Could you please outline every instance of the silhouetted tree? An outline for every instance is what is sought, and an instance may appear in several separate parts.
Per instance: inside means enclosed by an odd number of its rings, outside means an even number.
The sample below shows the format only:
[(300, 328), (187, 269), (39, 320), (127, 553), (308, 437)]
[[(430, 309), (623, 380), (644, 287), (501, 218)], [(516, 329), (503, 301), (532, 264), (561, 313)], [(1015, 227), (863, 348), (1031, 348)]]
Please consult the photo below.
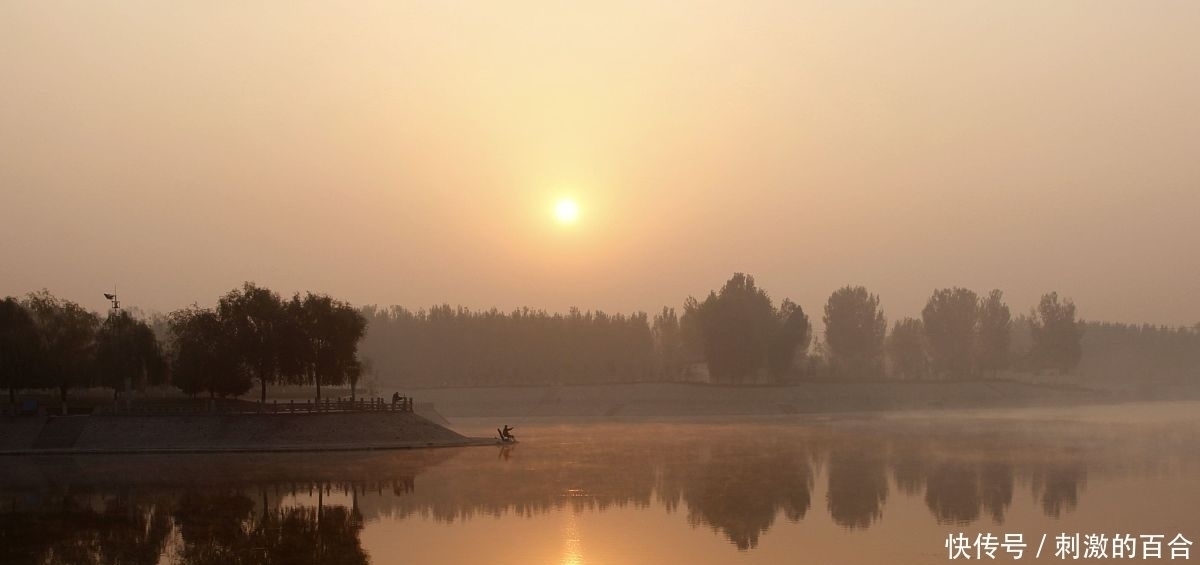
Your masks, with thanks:
[(922, 320), (907, 317), (896, 322), (887, 340), (887, 349), (893, 374), (905, 379), (922, 379), (928, 375), (929, 365), (927, 340)]
[(674, 308), (664, 307), (660, 313), (654, 316), (653, 323), (651, 330), (653, 335), (659, 375), (668, 381), (677, 380), (682, 370), (683, 360), (683, 343), (679, 319)]
[(1032, 329), (1033, 347), (1031, 354), (1035, 369), (1052, 369), (1060, 374), (1068, 372), (1077, 366), (1082, 355), (1081, 340), (1083, 334), (1082, 325), (1076, 321), (1076, 306), (1070, 299), (1060, 300), (1056, 291), (1044, 295), (1032, 315)]
[(317, 400), (321, 399), (321, 385), (344, 384), (352, 373), (359, 371), (357, 355), (358, 343), (366, 332), (366, 319), (361, 313), (348, 304), (333, 299), (326, 295), (308, 293), (302, 298), (297, 294), (287, 305), (287, 315), (291, 318), (297, 341), (298, 365), (305, 376), (304, 381), (315, 384)]
[(979, 311), (977, 350), (977, 366), (981, 371), (990, 372), (993, 377), (1001, 370), (1008, 368), (1012, 325), (1010, 309), (1003, 301), (1003, 293), (997, 289), (991, 291), (988, 296), (980, 300)]
[(267, 384), (278, 381), (284, 345), (282, 326), (285, 322), (284, 303), (275, 292), (248, 282), (240, 289), (234, 289), (220, 299), (217, 308), (217, 314), (231, 336), (239, 359), (259, 382), (261, 389), (260, 400), (265, 403)]
[(164, 384), (166, 377), (166, 366), (160, 346), (150, 326), (123, 310), (111, 311), (96, 333), (95, 366), (99, 384), (113, 390), (115, 398), (130, 387), (139, 390), (148, 385)]
[(699, 317), (699, 302), (693, 297), (688, 297), (684, 302), (683, 313), (680, 318), (680, 334), (682, 345), (682, 353), (685, 362), (690, 363), (704, 361), (703, 339)]
[(253, 384), (249, 371), (239, 360), (239, 355), (230, 335), (225, 332), (225, 326), (213, 310), (194, 307), (174, 311), (169, 318), (169, 327), (173, 342), (171, 363), (173, 384), (191, 396), (205, 391), (211, 396), (225, 397), (243, 395), (252, 388)]
[(956, 287), (949, 289), (937, 289), (928, 301), (922, 312), (923, 323), (928, 340), (931, 362), (934, 373), (942, 377), (965, 378), (974, 373), (974, 361), (979, 302), (977, 295), (969, 289)]
[(883, 343), (887, 327), (885, 317), (879, 306), (879, 298), (861, 286), (846, 286), (832, 293), (825, 306), (823, 319), (826, 327), (826, 337), (825, 342), (833, 369), (843, 376), (857, 377), (878, 376), (882, 371)]
[(6, 297), (0, 304), (0, 386), (8, 388), (10, 403), (16, 403), (16, 389), (36, 386), (35, 371), (41, 355), (41, 345), (37, 327), (32, 316), (18, 300), (12, 297)]
[(710, 374), (714, 380), (725, 382), (735, 382), (754, 376), (766, 364), (768, 346), (777, 326), (777, 318), (769, 297), (765, 291), (756, 286), (753, 277), (737, 272), (718, 292), (711, 292), (707, 298), (697, 306), (704, 353)]
[(756, 286), (753, 277), (736, 272), (718, 292), (711, 292), (702, 303), (690, 298), (685, 304), (685, 318), (689, 324), (696, 323), (705, 359), (712, 379), (723, 382), (738, 382), (756, 375), (765, 368), (777, 379), (791, 369), (796, 354), (802, 344), (806, 350), (810, 336), (808, 319), (801, 309), (789, 300), (785, 300), (778, 312), (767, 293)]
[(57, 388), (63, 408), (65, 414), (68, 391), (72, 388), (89, 385), (88, 377), (93, 359), (95, 336), (99, 321), (97, 316), (76, 303), (56, 298), (46, 290), (27, 295), (24, 305), (31, 313), (37, 325), (43, 346), (44, 358), (38, 365), (40, 372), (37, 388)]
[(778, 326), (768, 348), (768, 365), (773, 376), (778, 380), (787, 374), (794, 366), (798, 355), (802, 357), (806, 354), (812, 338), (810, 321), (802, 308), (787, 298), (781, 304), (776, 314), (778, 321)]

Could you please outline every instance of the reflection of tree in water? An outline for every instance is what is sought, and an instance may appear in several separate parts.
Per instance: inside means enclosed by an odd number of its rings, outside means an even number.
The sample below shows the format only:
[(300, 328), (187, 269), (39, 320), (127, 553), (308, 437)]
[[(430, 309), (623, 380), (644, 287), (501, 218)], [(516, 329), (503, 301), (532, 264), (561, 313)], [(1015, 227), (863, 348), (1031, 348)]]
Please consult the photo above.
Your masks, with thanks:
[(1032, 475), (1032, 488), (1034, 496), (1047, 516), (1057, 518), (1065, 511), (1073, 511), (1077, 505), (1080, 491), (1086, 483), (1086, 468), (1077, 463), (1057, 463), (1035, 469)]
[(979, 490), (979, 479), (977, 470), (966, 464), (953, 462), (937, 464), (927, 476), (925, 498), (926, 504), (937, 520), (939, 524), (968, 524), (978, 519), (982, 503)]
[[(558, 510), (599, 510), (630, 505), (645, 508), (658, 500), (668, 512), (684, 511), (690, 524), (708, 526), (741, 549), (755, 548), (781, 515), (795, 523), (808, 515), (817, 470), (822, 467), (827, 477), (826, 507), (833, 522), (845, 528), (869, 528), (880, 520), (889, 495), (889, 475), (895, 479), (898, 492), (923, 502), (938, 523), (969, 524), (987, 516), (1001, 524), (1012, 502), (1016, 476), (1026, 478), (1043, 513), (1054, 518), (1076, 507), (1093, 453), (1060, 455), (1040, 448), (1032, 436), (928, 433), (870, 428), (663, 426), (639, 435), (620, 429), (585, 429), (554, 445), (523, 444), (498, 452), (486, 449), (458, 451), (453, 463), (444, 451), (408, 454), (341, 455), (339, 459), (269, 457), (238, 467), (234, 459), (223, 461), (229, 472), (211, 478), (188, 459), (89, 462), (89, 468), (16, 466), (0, 469), (0, 498), (0, 564), (77, 563), (92, 565), (156, 563), (161, 554), (190, 565), (286, 563), (362, 563), (367, 559), (358, 539), (364, 522), (386, 518), (401, 520), (416, 516), (445, 522), (510, 513), (525, 516)], [(153, 477), (172, 477), (175, 483), (156, 482)], [(155, 472), (129, 473), (144, 466)], [(332, 490), (345, 495), (333, 503)], [(435, 472), (418, 472), (435, 464)]]
[[(325, 504), (322, 497), (328, 485), (317, 484), (318, 498), (315, 505), (258, 507), (249, 495), (239, 492), (223, 492), (205, 493), (190, 491), (183, 495), (176, 506), (175, 521), (181, 539), (180, 564), (187, 565), (294, 564), (299, 565), (325, 563), (350, 565), (367, 563), (367, 556), (360, 544), (359, 535), (364, 523), (354, 508)], [(260, 495), (266, 500), (267, 493)]]
[(789, 520), (796, 522), (804, 517), (810, 507), (813, 482), (812, 466), (807, 452), (795, 446), (774, 442), (770, 444), (735, 447), (726, 444), (715, 448), (702, 464), (676, 465), (664, 476), (664, 483), (674, 483), (689, 508), (688, 518), (691, 524), (706, 524), (722, 532), (741, 550), (757, 547), (759, 535), (766, 532), (773, 524), (777, 514), (782, 511)]
[(870, 447), (835, 448), (831, 451), (827, 467), (828, 477), (827, 506), (834, 522), (846, 528), (866, 528), (882, 516), (882, 509), (889, 491), (884, 457), (879, 445)]
[(925, 500), (928, 507), (940, 524), (968, 524), (978, 520), (982, 512), (986, 511), (995, 523), (1003, 523), (1005, 513), (1012, 500), (1014, 477), (1011, 465), (995, 462), (983, 463), (959, 462), (936, 463), (927, 478)]
[(249, 494), (228, 490), (203, 492), (191, 489), (175, 497), (152, 496), (135, 499), (121, 496), (102, 498), (62, 493), (42, 500), (34, 507), (9, 507), (0, 512), (0, 563), (15, 565), (155, 565), (168, 547), (180, 565), (228, 565), (255, 564), (301, 565), (312, 564), (357, 565), (368, 561), (359, 539), (363, 521), (353, 509), (340, 505), (270, 507), (266, 512), (257, 507)]
[(263, 533), (261, 540), (264, 550), (262, 563), (285, 565), (321, 564), (340, 565), (364, 564), (368, 562), (365, 551), (361, 548), (359, 534), (362, 528), (362, 522), (351, 510), (343, 506), (293, 507), (268, 512), (258, 531)]
[(109, 498), (57, 496), (46, 502), (56, 509), (51, 512), (9, 507), (13, 511), (0, 513), (0, 562), (7, 564), (33, 563), (87, 565), (152, 565), (157, 563), (171, 531), (169, 516), (161, 504), (154, 502), (137, 502), (121, 496)]
[(1017, 476), (1029, 477), (1032, 494), (1046, 516), (1056, 518), (1074, 509), (1086, 477), (1086, 461), (1097, 456), (1077, 453), (1065, 461), (1039, 447), (1036, 438), (981, 432), (962, 431), (949, 439), (935, 440), (910, 436), (898, 436), (892, 439), (893, 473), (900, 490), (909, 495), (918, 495), (923, 487), (925, 503), (938, 523), (966, 525), (987, 516), (996, 524), (1003, 524), (1014, 495)]
[(995, 523), (1000, 524), (1004, 523), (1004, 515), (1012, 501), (1014, 488), (1014, 473), (1011, 464), (995, 461), (985, 463), (980, 473), (980, 488), (983, 507), (989, 514)]
[(250, 561), (251, 548), (249, 531), (253, 528), (256, 521), (253, 515), (255, 504), (249, 497), (237, 492), (218, 492), (206, 494), (190, 489), (182, 495), (175, 508), (174, 520), (183, 545), (180, 554), (180, 562), (198, 565), (217, 565), (226, 564), (235, 565)]
[(900, 493), (909, 496), (918, 496), (926, 484), (928, 469), (932, 455), (929, 450), (924, 448), (918, 443), (914, 442), (911, 446), (899, 448), (894, 445), (889, 460), (892, 470), (893, 478)]

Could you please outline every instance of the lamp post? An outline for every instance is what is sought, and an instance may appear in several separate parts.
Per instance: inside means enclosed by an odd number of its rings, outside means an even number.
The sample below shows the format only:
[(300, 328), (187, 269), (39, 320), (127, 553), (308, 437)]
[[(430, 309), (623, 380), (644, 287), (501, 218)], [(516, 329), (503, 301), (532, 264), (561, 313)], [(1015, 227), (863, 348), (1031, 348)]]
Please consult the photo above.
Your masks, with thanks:
[[(111, 306), (109, 316), (111, 317), (120, 313), (121, 308), (119, 299), (114, 290), (114, 293), (103, 293), (105, 298), (111, 302)], [(123, 392), (127, 393), (124, 398), (127, 408), (129, 403), (128, 393), (131, 387), (131, 380), (128, 374), (123, 375), (124, 381), (124, 388)], [(116, 321), (116, 326), (113, 328), (118, 332), (123, 332), (123, 328), (120, 324), (120, 321)], [(124, 345), (121, 339), (122, 335), (118, 335), (117, 338), (118, 349)]]

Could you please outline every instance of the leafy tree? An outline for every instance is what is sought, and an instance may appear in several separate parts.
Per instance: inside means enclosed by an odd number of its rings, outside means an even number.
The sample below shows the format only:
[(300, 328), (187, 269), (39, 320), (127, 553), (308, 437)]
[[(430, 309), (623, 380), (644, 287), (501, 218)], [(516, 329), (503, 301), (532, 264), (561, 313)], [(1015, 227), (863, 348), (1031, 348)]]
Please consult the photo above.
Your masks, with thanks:
[(979, 302), (977, 295), (969, 289), (956, 287), (936, 290), (928, 301), (922, 312), (922, 318), (928, 341), (932, 367), (935, 374), (943, 377), (966, 378), (974, 372), (975, 341)]
[(832, 293), (825, 307), (823, 320), (826, 327), (826, 344), (834, 370), (844, 375), (861, 377), (881, 375), (882, 368), (883, 343), (887, 327), (884, 314), (879, 307), (879, 298), (861, 286), (846, 286)]
[(682, 354), (685, 362), (695, 362), (704, 360), (703, 334), (700, 326), (699, 303), (693, 296), (684, 300), (683, 313), (680, 317), (680, 334), (682, 349)]
[(8, 387), (10, 403), (16, 404), (16, 389), (35, 386), (35, 370), (40, 359), (41, 345), (37, 327), (33, 318), (17, 299), (7, 296), (0, 304), (0, 386)]
[(683, 342), (679, 319), (674, 308), (664, 307), (660, 313), (655, 315), (651, 331), (653, 336), (659, 375), (666, 380), (676, 380), (681, 374), (683, 363)]
[(1069, 299), (1060, 300), (1056, 291), (1042, 296), (1039, 304), (1032, 314), (1032, 328), (1033, 348), (1031, 352), (1035, 369), (1053, 369), (1061, 375), (1077, 367), (1082, 355), (1081, 340), (1083, 333), (1083, 325), (1076, 320), (1076, 305)]
[(285, 311), (283, 302), (277, 293), (248, 282), (242, 288), (232, 290), (218, 301), (217, 314), (232, 338), (237, 357), (257, 380), (261, 388), (260, 400), (265, 403), (267, 384), (277, 382), (280, 374), (284, 344)]
[(321, 386), (343, 384), (353, 375), (356, 381), (360, 369), (357, 354), (358, 343), (366, 331), (366, 320), (362, 314), (347, 303), (335, 300), (326, 295), (308, 293), (302, 298), (298, 294), (288, 303), (287, 312), (293, 331), (291, 342), (294, 346), (295, 362), (290, 364), (291, 372), (300, 369), (305, 382), (315, 383), (317, 400), (321, 398)]
[(907, 317), (896, 322), (886, 341), (887, 349), (893, 373), (905, 379), (920, 379), (926, 377), (929, 371), (928, 346), (923, 321)]
[(1009, 367), (1012, 321), (1009, 307), (1003, 302), (1003, 293), (997, 289), (991, 291), (986, 298), (981, 299), (979, 307), (977, 366), (981, 371), (990, 372), (993, 377), (1000, 371)]
[(766, 292), (756, 286), (753, 277), (737, 272), (718, 292), (711, 292), (704, 302), (689, 301), (685, 308), (692, 308), (689, 312), (698, 321), (704, 354), (711, 377), (723, 382), (737, 382), (757, 374), (767, 363), (768, 349), (775, 336), (780, 320)]
[(59, 391), (62, 408), (65, 413), (68, 391), (72, 388), (89, 385), (88, 374), (93, 359), (95, 336), (99, 321), (97, 316), (76, 303), (55, 297), (45, 290), (27, 295), (25, 306), (31, 313), (38, 327), (44, 349), (44, 362), (39, 364), (41, 372), (38, 382), (38, 388), (55, 388)]
[(190, 396), (204, 392), (217, 397), (239, 396), (253, 388), (252, 378), (245, 365), (240, 362), (235, 345), (225, 330), (225, 326), (213, 310), (192, 307), (175, 311), (170, 315), (168, 324), (173, 343), (171, 360), (173, 384)]
[(778, 326), (768, 347), (768, 365), (773, 376), (777, 379), (782, 378), (795, 365), (797, 354), (802, 357), (806, 354), (812, 338), (811, 325), (808, 317), (800, 306), (785, 298), (776, 314), (778, 321)]
[(114, 399), (129, 386), (139, 390), (148, 384), (155, 385), (164, 383), (166, 379), (166, 364), (159, 344), (151, 327), (143, 321), (136, 319), (127, 311), (117, 310), (110, 313), (97, 332), (95, 359), (99, 384), (114, 390)]

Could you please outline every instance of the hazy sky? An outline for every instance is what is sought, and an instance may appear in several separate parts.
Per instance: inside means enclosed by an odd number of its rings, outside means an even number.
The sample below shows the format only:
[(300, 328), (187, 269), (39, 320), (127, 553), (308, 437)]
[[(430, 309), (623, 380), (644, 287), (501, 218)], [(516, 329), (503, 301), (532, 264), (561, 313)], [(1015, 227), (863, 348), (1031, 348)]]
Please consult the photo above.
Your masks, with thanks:
[[(422, 306), (446, 301), (471, 306), (652, 310), (716, 288), (734, 271), (750, 272), (775, 298), (790, 297), (816, 318), (829, 292), (851, 282), (878, 292), (890, 319), (917, 313), (934, 287), (1002, 288), (1016, 312), (1025, 312), (1045, 290), (1073, 296), (1084, 318), (1191, 325), (1200, 317), (1200, 1), (922, 2), (304, 2), (69, 2), (0, 0), (0, 296), (43, 288), (99, 310), (114, 283), (127, 304), (154, 311), (213, 302), (219, 294), (249, 279), (285, 292), (319, 290), (355, 302)], [(575, 225), (556, 224), (551, 209), (564, 195), (577, 199), (582, 215)]]

